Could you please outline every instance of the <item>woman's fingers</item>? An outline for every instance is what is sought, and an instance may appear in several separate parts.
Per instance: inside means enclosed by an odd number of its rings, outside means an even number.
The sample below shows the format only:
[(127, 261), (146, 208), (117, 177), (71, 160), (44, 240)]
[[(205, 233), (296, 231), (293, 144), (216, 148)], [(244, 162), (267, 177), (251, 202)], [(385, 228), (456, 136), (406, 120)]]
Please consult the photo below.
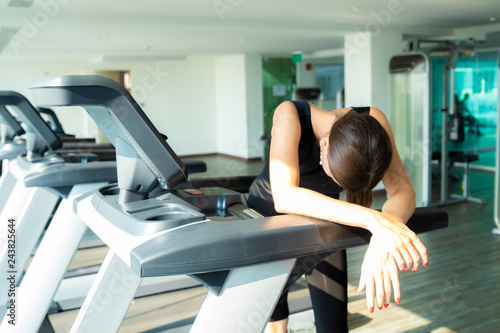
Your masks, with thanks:
[(385, 274), (383, 282), (384, 284), (384, 292), (385, 296), (383, 304), (386, 309), (389, 305), (391, 300), (391, 275), (389, 274)]
[(413, 259), (409, 251), (408, 247), (402, 247), (400, 250), (400, 252), (405, 261), (405, 270), (408, 271), (413, 268)]
[(401, 297), (401, 293), (398, 274), (398, 269), (394, 260), (388, 259), (390, 260), (389, 265), (391, 280), (394, 293), (394, 299), (397, 304), (401, 303), (400, 302)]
[[(420, 263), (420, 259), (422, 259), (422, 263), (427, 267), (428, 261), (427, 250), (424, 245), (416, 235), (413, 231), (409, 231), (409, 238), (408, 242), (405, 247), (408, 253), (411, 257), (411, 263), (407, 261), (408, 270), (410, 269), (415, 272), (418, 270)], [(407, 259), (403, 253), (403, 257), (405, 257), (405, 261)]]
[(366, 281), (366, 296), (368, 311), (369, 309), (370, 313), (373, 313), (374, 309), (374, 301), (375, 293), (373, 277), (372, 279), (371, 277), (369, 281)]
[(414, 237), (412, 240), (415, 247), (419, 253), (422, 260), (422, 263), (427, 267), (429, 261), (428, 256), (427, 250), (423, 243), (420, 240), (415, 234)]
[(412, 272), (416, 272), (418, 270), (420, 263), (420, 257), (415, 247), (411, 246), (408, 250), (408, 251), (412, 258), (413, 265), (410, 269), (414, 271)]
[(357, 288), (356, 291), (359, 292), (363, 291), (365, 288), (366, 284), (364, 270), (362, 270), (361, 273), (360, 280)]
[(375, 277), (376, 294), (377, 298), (377, 305), (379, 309), (381, 311), (385, 303), (385, 298), (384, 277), (379, 275), (380, 276)]
[(394, 258), (396, 262), (398, 267), (402, 272), (405, 271), (406, 266), (406, 262), (404, 258), (401, 253), (400, 249), (396, 246), (392, 251), (389, 251), (389, 252)]

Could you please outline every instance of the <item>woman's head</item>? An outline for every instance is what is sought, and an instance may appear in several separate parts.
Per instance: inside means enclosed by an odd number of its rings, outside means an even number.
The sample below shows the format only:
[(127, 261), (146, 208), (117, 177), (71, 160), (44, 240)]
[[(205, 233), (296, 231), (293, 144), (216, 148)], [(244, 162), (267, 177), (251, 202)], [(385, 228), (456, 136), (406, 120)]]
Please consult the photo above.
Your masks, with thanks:
[(388, 134), (379, 122), (372, 116), (351, 111), (335, 121), (330, 132), (328, 148), (328, 171), (331, 176), (347, 193), (347, 201), (369, 207), (372, 202), (372, 190), (382, 179), (392, 160), (392, 145)]

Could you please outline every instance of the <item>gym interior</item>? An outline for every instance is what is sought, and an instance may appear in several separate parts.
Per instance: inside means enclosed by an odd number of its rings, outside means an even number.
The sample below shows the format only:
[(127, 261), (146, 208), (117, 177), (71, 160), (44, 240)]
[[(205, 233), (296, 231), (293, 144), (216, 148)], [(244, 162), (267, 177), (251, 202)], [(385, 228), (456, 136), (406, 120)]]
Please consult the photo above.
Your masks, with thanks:
[[(262, 332), (279, 293), (289, 287), (290, 318), (287, 332), (317, 332), (306, 280), (296, 270), (299, 260), (347, 247), (348, 275), (348, 320), (350, 332), (435, 332), (499, 332), (500, 232), (500, 176), (499, 111), (500, 8), (494, 0), (462, 1), (400, 0), (318, 1), (206, 0), (137, 2), (132, 1), (0, 0), (0, 117), (2, 173), (0, 180), (0, 306), (0, 332)], [(319, 221), (298, 222), (293, 215), (271, 220), (244, 207), (249, 187), (268, 161), (274, 110), (286, 100), (305, 100), (326, 110), (370, 105), (383, 111), (391, 125), (398, 151), (416, 193), (416, 209), (411, 227), (429, 250), (429, 266), (399, 274), (403, 299), (371, 314), (366, 305), (365, 294), (356, 292), (361, 265), (370, 235), (350, 231), (348, 240), (337, 226), (326, 227)], [(319, 230), (336, 235), (334, 240), (324, 238), (310, 251), (300, 244), (282, 244), (281, 240), (301, 232), (305, 239)], [(388, 196), (382, 183), (375, 187), (372, 209), (380, 209)], [(197, 208), (200, 201), (211, 204), (212, 221)], [(169, 193), (176, 184), (183, 195)], [(269, 222), (276, 232), (269, 236)]]

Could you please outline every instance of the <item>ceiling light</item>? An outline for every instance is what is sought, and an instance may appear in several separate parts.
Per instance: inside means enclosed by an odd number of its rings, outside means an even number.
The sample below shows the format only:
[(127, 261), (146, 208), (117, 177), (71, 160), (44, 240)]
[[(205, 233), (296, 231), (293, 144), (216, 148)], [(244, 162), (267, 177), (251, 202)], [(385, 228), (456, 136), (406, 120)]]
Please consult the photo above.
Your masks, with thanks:
[(493, 22), (497, 20), (496, 19), (495, 17), (491, 17), (490, 16), (489, 21)]
[(361, 9), (361, 7), (359, 6), (354, 6), (350, 7), (350, 10), (356, 12), (360, 11)]
[(12, 7), (17, 7), (28, 8), (32, 6), (34, 2), (34, 0), (10, 0), (7, 6)]
[(101, 40), (104, 41), (108, 40), (108, 36), (104, 35), (102, 35), (97, 38)]
[(240, 38), (239, 42), (240, 40), (240, 43), (245, 43), (246, 41), (246, 39), (244, 38)]
[(150, 45), (144, 45), (143, 48), (145, 51), (149, 51), (151, 47)]

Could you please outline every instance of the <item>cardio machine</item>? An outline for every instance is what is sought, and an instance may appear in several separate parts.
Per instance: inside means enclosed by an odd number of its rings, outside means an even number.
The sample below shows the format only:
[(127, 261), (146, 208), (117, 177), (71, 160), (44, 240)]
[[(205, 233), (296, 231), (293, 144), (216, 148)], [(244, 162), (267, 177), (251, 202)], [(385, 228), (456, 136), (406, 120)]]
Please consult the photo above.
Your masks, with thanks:
[(10, 194), (10, 192), (15, 185), (16, 180), (12, 175), (8, 175), (7, 171), (8, 167), (8, 161), (26, 153), (26, 144), (25, 140), (21, 139), (20, 135), (24, 134), (24, 130), (16, 120), (9, 112), (4, 105), (0, 105), (0, 156), (2, 175), (0, 179), (0, 212), (1, 212)]
[[(427, 206), (431, 204), (432, 160), (439, 160), (441, 180), (439, 201), (435, 205), (442, 206), (469, 201), (481, 204), (485, 203), (484, 199), (472, 197), (469, 192), (469, 183), (470, 163), (478, 159), (477, 155), (460, 152), (450, 152), (448, 148), (448, 141), (460, 141), (461, 134), (460, 117), (455, 106), (454, 83), (454, 69), (459, 55), (473, 53), (475, 44), (473, 40), (458, 45), (449, 40), (429, 40), (415, 39), (408, 42), (409, 52), (392, 57), (389, 64), (390, 80), (390, 109), (389, 120), (393, 128), (396, 144), (401, 157), (417, 195), (417, 206)], [(433, 132), (433, 121), (432, 112), (434, 101), (432, 82), (433, 68), (431, 55), (437, 52), (447, 55), (442, 75), (441, 130), (439, 134)], [(448, 175), (450, 167), (456, 162), (464, 163), (463, 193), (459, 195), (448, 193)], [(422, 44), (429, 44), (433, 47), (423, 48)], [(440, 151), (433, 151), (438, 145)]]
[(23, 128), (21, 126), (6, 108), (4, 105), (0, 105), (0, 160), (8, 160), (14, 158), (18, 156), (26, 153), (26, 146), (25, 141), (18, 137), (25, 133)]
[[(210, 290), (190, 332), (235, 332), (239, 329), (255, 332), (262, 331), (281, 293), (305, 272), (333, 251), (366, 243), (371, 236), (368, 231), (310, 218), (290, 215), (263, 217), (258, 213), (245, 207), (245, 197), (223, 189), (175, 190), (176, 186), (186, 180), (186, 168), (128, 92), (116, 82), (100, 76), (64, 76), (42, 78), (34, 82), (30, 89), (38, 106), (82, 106), (90, 115), (117, 149), (118, 186), (105, 186), (75, 200), (75, 212), (109, 246), (110, 250), (72, 328), (72, 332), (116, 332), (143, 277), (188, 274), (203, 283)], [(447, 227), (447, 214), (439, 208), (418, 208), (408, 224), (413, 231), (420, 232)]]
[[(496, 141), (495, 170), (494, 202), (494, 219), (495, 227), (492, 231), (492, 234), (495, 235), (500, 236), (500, 209), (499, 211), (500, 203), (500, 95), (499, 98), (497, 112), (497, 127), (496, 134), (497, 132)], [(498, 71), (500, 74), (500, 55), (499, 53), (498, 64)]]
[[(13, 108), (27, 128), (26, 132), (26, 155), (18, 157), (10, 163), (5, 177), (14, 181), (6, 201), (2, 203), (3, 207), (0, 216), (1, 221), (13, 220), (15, 232), (15, 241), (9, 243), (9, 251), (15, 245), (15, 255), (7, 251), (7, 242), (2, 242), (0, 249), (0, 272), (11, 272), (15, 277), (13, 284), (18, 284), (21, 278), (26, 264), (48, 221), (53, 214), (51, 225), (64, 224), (71, 224), (71, 220), (78, 219), (72, 210), (72, 199), (90, 190), (116, 180), (116, 163), (112, 161), (98, 162), (95, 154), (56, 153), (57, 148), (62, 147), (62, 142), (50, 129), (36, 110), (25, 97), (15, 92), (1, 91), (0, 96), (0, 104)], [(2, 320), (6, 311), (7, 293), (2, 293), (0, 299)], [(0, 289), (8, 290), (8, 282), (5, 278), (0, 280)], [(60, 242), (66, 240), (66, 235), (59, 234), (56, 241)], [(1, 191), (3, 192), (8, 184), (3, 181)], [(0, 233), (4, 234), (6, 231), (3, 227)]]
[[(39, 143), (53, 142), (50, 154), (44, 154), (44, 147), (38, 147), (35, 154), (31, 148), (31, 154), (25, 157), (18, 157), (9, 175), (15, 173), (12, 177), (19, 190), (14, 191), (8, 200), (19, 203), (19, 212), (9, 209), (2, 213), (6, 217), (16, 217), (16, 244), (16, 282), (19, 283), (23, 269), (52, 213), (55, 213), (20, 286), (18, 298), (21, 304), (27, 294), (33, 296), (22, 310), (31, 320), (22, 322), (30, 327), (19, 325), (18, 329), (37, 332), (53, 300), (56, 301), (59, 309), (68, 309), (80, 307), (95, 275), (92, 267), (83, 274), (77, 274), (64, 279), (67, 268), (87, 228), (72, 210), (73, 199), (80, 195), (97, 187), (116, 181), (116, 162), (112, 161), (101, 162), (98, 155), (104, 153), (109, 157), (109, 145), (100, 146), (87, 141), (79, 142), (74, 139), (69, 140), (73, 149), (68, 148), (67, 136), (60, 138), (52, 131), (25, 97), (16, 92), (0, 92), (0, 105), (6, 105), (20, 117), (32, 135), (27, 138), (28, 143), (35, 136)], [(140, 293), (144, 295), (151, 293), (162, 292), (167, 288), (173, 289), (193, 285), (192, 279), (177, 281), (158, 279), (143, 284)], [(23, 197), (19, 194), (21, 190), (35, 194), (29, 197)], [(203, 170), (204, 166), (198, 162), (193, 164), (194, 169)], [(74, 148), (84, 149), (92, 152), (76, 152)], [(3, 323), (0, 330), (9, 329), (8, 325)], [(2, 266), (7, 257), (3, 253)], [(15, 121), (10, 113), (4, 108), (8, 115)], [(2, 241), (2, 251), (6, 249)], [(6, 311), (2, 305), (2, 315)], [(6, 194), (11, 191), (1, 191)], [(53, 256), (50, 251), (56, 251)], [(19, 218), (20, 214), (25, 218)]]

